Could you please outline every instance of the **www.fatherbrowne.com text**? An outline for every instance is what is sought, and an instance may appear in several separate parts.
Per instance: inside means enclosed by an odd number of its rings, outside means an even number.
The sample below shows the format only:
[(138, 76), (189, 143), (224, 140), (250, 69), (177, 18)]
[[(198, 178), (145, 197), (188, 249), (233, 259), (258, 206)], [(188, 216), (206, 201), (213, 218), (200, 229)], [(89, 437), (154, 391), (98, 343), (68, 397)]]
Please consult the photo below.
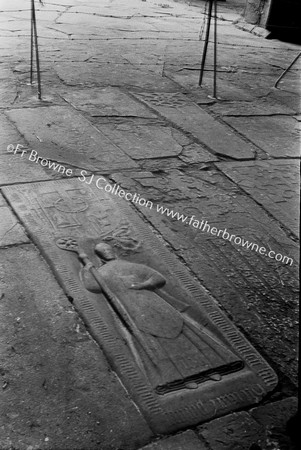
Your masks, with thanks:
[[(265, 247), (249, 241), (239, 236), (230, 233), (226, 228), (222, 229), (218, 229), (209, 225), (207, 220), (204, 219), (200, 221), (193, 215), (192, 216), (188, 216), (168, 208), (159, 204), (156, 204), (156, 212), (183, 223), (194, 228), (229, 241), (237, 245), (250, 250), (255, 251), (259, 254), (283, 263), (291, 265), (293, 264), (293, 259), (287, 256), (283, 255)], [(145, 199), (138, 194), (125, 191), (116, 184), (112, 185), (103, 177), (95, 177), (94, 174), (87, 176), (87, 171), (82, 170), (81, 175), (78, 180), (87, 184), (95, 183), (96, 187), (101, 190), (105, 190), (106, 192), (124, 199), (131, 202), (150, 209), (154, 208), (153, 202)]]
[[(222, 229), (218, 229), (209, 225), (206, 219), (199, 221), (194, 215), (190, 216), (185, 215), (156, 203), (156, 211), (160, 214), (181, 222), (187, 225), (199, 230), (229, 241), (237, 245), (250, 250), (258, 252), (259, 254), (283, 263), (293, 265), (293, 259), (262, 246), (260, 247), (256, 244), (229, 232), (226, 228)], [(138, 205), (149, 209), (153, 209), (154, 205), (152, 201), (147, 200), (140, 195), (136, 193), (127, 192), (119, 187), (117, 184), (111, 185), (105, 178), (101, 176), (97, 178), (94, 174), (88, 176), (87, 170), (81, 170), (81, 176), (77, 178), (79, 181), (89, 185), (94, 184), (97, 188), (106, 192), (124, 199)], [(28, 154), (27, 150), (20, 144), (14, 145), (10, 143), (7, 147), (7, 153), (17, 154), (22, 158), (27, 154), (28, 160), (58, 172), (69, 177), (73, 176), (73, 170), (61, 164), (38, 155), (37, 151), (33, 150)]]

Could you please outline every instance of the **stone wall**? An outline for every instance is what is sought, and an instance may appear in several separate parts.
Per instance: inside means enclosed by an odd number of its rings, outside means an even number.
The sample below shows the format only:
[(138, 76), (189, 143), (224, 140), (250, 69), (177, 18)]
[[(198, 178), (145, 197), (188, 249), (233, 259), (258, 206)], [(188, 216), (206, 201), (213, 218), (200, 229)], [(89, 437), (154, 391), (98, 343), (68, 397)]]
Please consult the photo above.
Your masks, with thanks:
[(300, 0), (246, 0), (244, 15), (246, 22), (266, 28), (271, 31), (298, 33), (301, 28), (301, 4)]

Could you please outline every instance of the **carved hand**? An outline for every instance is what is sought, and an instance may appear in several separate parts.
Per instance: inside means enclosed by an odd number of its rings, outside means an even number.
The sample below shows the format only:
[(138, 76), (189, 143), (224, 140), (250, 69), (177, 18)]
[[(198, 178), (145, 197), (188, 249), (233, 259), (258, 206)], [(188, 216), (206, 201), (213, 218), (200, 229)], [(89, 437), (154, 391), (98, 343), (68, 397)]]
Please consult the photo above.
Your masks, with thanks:
[(154, 275), (142, 282), (136, 283), (131, 284), (130, 288), (139, 290), (146, 289), (153, 290), (159, 288), (160, 288), (165, 285), (166, 281), (164, 277), (160, 276), (154, 276)]

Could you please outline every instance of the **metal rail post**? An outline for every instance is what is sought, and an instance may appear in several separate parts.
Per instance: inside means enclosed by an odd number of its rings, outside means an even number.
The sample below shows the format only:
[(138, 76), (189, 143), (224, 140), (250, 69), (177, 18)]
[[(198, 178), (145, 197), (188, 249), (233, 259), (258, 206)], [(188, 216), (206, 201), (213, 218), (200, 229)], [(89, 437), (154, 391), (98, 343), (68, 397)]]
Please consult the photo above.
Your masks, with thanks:
[(35, 6), (34, 0), (32, 0), (31, 3), (31, 56), (30, 77), (30, 82), (32, 85), (33, 79), (33, 54), (34, 48), (35, 46), (36, 60), (37, 79), (38, 85), (38, 98), (41, 100), (42, 95), (41, 86), (40, 65), (39, 56), (38, 44), (37, 27), (36, 23)]

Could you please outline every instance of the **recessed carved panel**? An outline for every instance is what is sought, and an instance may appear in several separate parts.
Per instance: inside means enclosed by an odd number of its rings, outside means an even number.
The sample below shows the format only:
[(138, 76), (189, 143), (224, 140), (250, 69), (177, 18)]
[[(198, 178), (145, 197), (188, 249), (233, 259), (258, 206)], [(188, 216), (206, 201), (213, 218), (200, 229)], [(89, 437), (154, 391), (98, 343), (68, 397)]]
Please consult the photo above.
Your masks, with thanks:
[(190, 275), (186, 269), (163, 245), (135, 213), (127, 202), (96, 188), (94, 184), (81, 184), (79, 179), (9, 187), (4, 189), (4, 195), (13, 203), (16, 213), (23, 222), (28, 232), (47, 259), (62, 286), (83, 318), (91, 333), (104, 351), (109, 361), (155, 432), (166, 433), (198, 423), (257, 402), (277, 384), (277, 377), (271, 368), (219, 309), (206, 292)]

